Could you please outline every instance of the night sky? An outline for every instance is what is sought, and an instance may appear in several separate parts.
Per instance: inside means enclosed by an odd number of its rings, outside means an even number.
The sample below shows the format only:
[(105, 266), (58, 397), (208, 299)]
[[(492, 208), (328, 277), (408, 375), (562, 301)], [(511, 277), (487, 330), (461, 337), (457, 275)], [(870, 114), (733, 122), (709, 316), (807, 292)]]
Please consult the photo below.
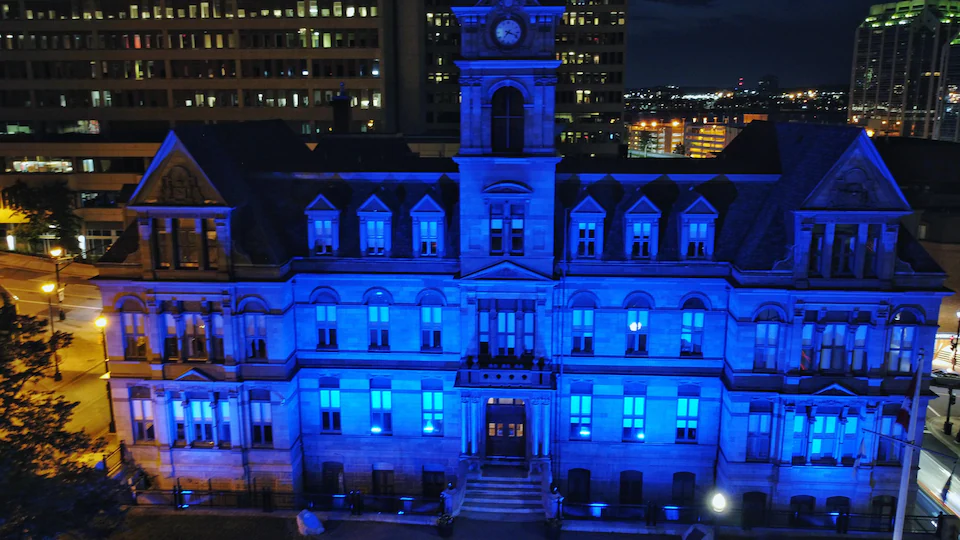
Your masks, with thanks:
[(781, 87), (827, 84), (849, 84), (850, 71), (855, 29), (867, 15), (872, 4), (883, 3), (879, 0), (628, 0), (630, 4), (628, 73), (627, 88), (646, 87), (664, 84), (733, 87), (739, 77), (746, 77), (746, 86), (753, 87), (762, 75), (773, 74), (779, 76)]

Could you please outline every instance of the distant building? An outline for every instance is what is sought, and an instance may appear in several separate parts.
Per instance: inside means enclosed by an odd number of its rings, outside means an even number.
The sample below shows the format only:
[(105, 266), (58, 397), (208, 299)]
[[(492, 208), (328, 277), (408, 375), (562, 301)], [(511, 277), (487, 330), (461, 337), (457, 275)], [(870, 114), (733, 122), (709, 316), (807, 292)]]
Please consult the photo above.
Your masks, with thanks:
[[(717, 488), (757, 526), (776, 511), (819, 526), (838, 512), (871, 513), (874, 523), (890, 523), (898, 494), (903, 448), (880, 435), (899, 436), (895, 419), (913, 374), (928, 374), (937, 318), (944, 273), (899, 222), (912, 211), (866, 133), (855, 127), (754, 122), (716, 159), (562, 159), (555, 144), (556, 34), (564, 7), (503, 0), (485, 0), (453, 11), (466, 29), (462, 43), (460, 149), (455, 158), (420, 158), (398, 136), (340, 135), (323, 138), (312, 152), (282, 122), (180, 127), (170, 132), (126, 207), (135, 219), (98, 265), (118, 432), (132, 456), (163, 488), (278, 489), (333, 495), (358, 488), (368, 493), (437, 496), (449, 480), (492, 463), (513, 463), (533, 472), (532, 512), (539, 512), (542, 488), (555, 481), (573, 512), (588, 512), (586, 504), (667, 506), (671, 516), (698, 506)], [(501, 515), (511, 511), (496, 499), (472, 498), (469, 489), (463, 507)]]
[(628, 157), (642, 157), (649, 154), (675, 154), (678, 146), (683, 144), (684, 131), (683, 122), (679, 120), (665, 120), (661, 121), (651, 120), (644, 120), (628, 125), (629, 139)]
[(745, 126), (754, 121), (761, 120), (767, 120), (767, 114), (745, 114), (740, 117), (725, 117), (720, 120), (707, 122), (705, 118), (703, 123), (692, 122), (686, 124), (684, 135), (684, 147), (686, 155), (695, 158), (702, 158), (715, 157), (735, 139)]
[(958, 34), (944, 50), (943, 54), (941, 84), (938, 98), (935, 129), (933, 138), (942, 141), (960, 142), (960, 34)]
[(871, 6), (869, 15), (857, 29), (851, 77), (850, 104), (847, 117), (850, 123), (870, 128), (880, 135), (894, 135), (927, 138), (934, 137), (939, 101), (945, 97), (944, 67), (951, 63), (949, 43), (960, 33), (960, 0), (921, 0), (879, 4)]

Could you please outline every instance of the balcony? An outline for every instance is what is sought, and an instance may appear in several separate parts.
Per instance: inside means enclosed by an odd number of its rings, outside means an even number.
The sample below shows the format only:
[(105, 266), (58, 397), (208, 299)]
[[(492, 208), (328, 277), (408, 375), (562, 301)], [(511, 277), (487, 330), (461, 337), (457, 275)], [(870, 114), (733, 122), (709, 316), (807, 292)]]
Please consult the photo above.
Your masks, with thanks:
[(551, 366), (544, 363), (543, 358), (536, 361), (531, 357), (490, 357), (477, 359), (473, 357), (467, 357), (461, 364), (457, 377), (456, 386), (466, 388), (518, 388), (541, 389), (554, 389), (556, 382)]

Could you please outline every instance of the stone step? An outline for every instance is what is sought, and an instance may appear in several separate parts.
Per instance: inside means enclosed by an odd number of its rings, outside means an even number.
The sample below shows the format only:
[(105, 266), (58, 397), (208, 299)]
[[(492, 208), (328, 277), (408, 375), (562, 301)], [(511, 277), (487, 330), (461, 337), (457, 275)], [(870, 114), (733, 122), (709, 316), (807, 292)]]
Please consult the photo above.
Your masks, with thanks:
[(485, 483), (468, 483), (466, 489), (468, 492), (472, 490), (501, 490), (505, 492), (514, 492), (518, 491), (525, 492), (541, 492), (541, 487), (528, 484), (521, 484), (509, 485)]
[(488, 478), (471, 479), (467, 479), (467, 486), (475, 484), (486, 484), (504, 486), (514, 486), (518, 485), (527, 486), (538, 486), (542, 483), (539, 480), (535, 481), (524, 479), (506, 479)]
[(545, 518), (545, 513), (507, 513), (473, 512), (461, 509), (459, 516), (468, 519), (478, 521), (516, 522), (532, 522), (541, 521)]
[(506, 504), (512, 506), (528, 504), (537, 504), (543, 507), (543, 502), (539, 495), (534, 495), (527, 497), (506, 497), (492, 493), (488, 495), (478, 495), (468, 494), (463, 499), (465, 503), (491, 503)]
[(539, 500), (542, 495), (539, 491), (514, 489), (509, 490), (505, 489), (468, 489), (464, 497), (468, 497), (478, 496), (482, 498), (498, 497), (515, 498), (522, 498), (526, 499), (531, 498)]
[(507, 513), (530, 514), (537, 514), (544, 515), (544, 510), (541, 504), (520, 506), (506, 506), (498, 504), (489, 503), (477, 503), (464, 501), (461, 509), (466, 511), (482, 513)]

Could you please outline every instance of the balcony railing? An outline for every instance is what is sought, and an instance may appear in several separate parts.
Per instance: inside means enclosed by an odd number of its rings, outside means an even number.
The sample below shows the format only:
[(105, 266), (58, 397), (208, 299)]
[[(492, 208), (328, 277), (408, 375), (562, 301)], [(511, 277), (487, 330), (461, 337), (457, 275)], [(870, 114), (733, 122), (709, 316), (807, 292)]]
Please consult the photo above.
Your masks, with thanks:
[(551, 389), (555, 387), (555, 378), (550, 365), (539, 359), (535, 361), (532, 357), (494, 357), (482, 358), (467, 357), (463, 362), (457, 378), (457, 387), (497, 387)]

